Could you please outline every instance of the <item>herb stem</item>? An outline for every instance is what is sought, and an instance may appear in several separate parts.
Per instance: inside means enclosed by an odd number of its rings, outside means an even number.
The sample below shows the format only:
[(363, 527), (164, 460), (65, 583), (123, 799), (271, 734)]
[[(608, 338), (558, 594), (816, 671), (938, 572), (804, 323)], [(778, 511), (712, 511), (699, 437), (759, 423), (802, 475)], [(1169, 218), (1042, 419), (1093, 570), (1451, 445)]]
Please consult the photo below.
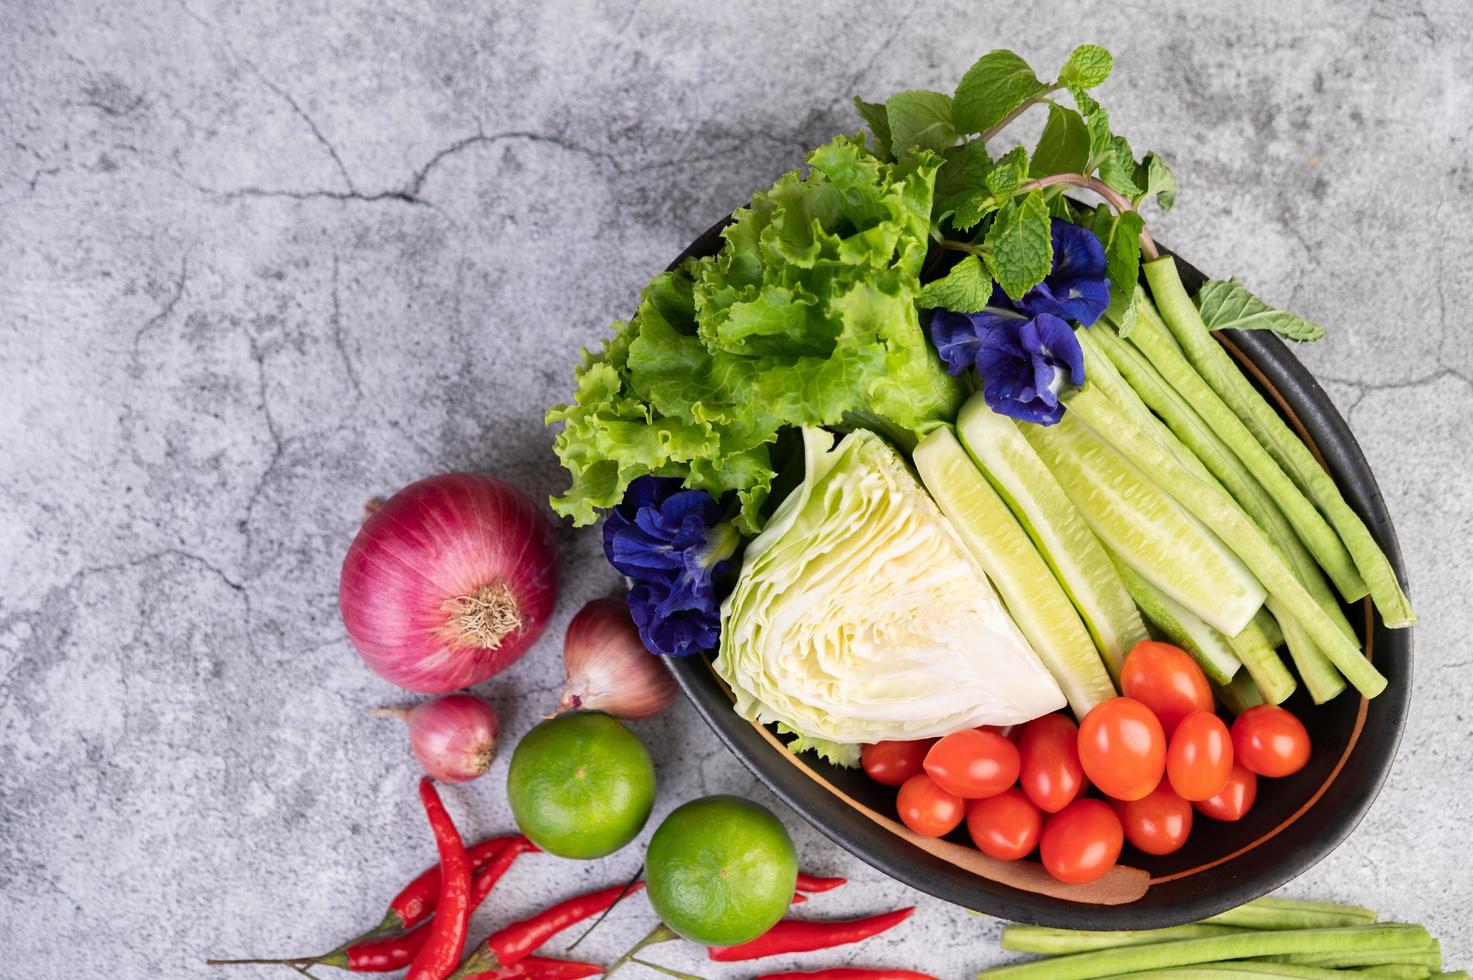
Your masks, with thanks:
[(936, 244), (941, 248), (954, 250), (964, 252), (970, 255), (980, 256), (984, 254), (984, 249), (980, 246), (969, 243), (943, 238), (938, 238)]
[[(1022, 194), (1051, 186), (1060, 185), (1070, 186), (1091, 191), (1103, 198), (1117, 213), (1136, 210), (1133, 204), (1116, 190), (1097, 178), (1075, 173), (1063, 173), (1050, 175), (1025, 182), (1018, 187), (1017, 193)], [(1139, 236), (1142, 256), (1149, 262), (1159, 258), (1159, 251), (1148, 231), (1143, 226)]]
[(984, 143), (997, 135), (1023, 113), (1033, 106), (1047, 99), (1053, 93), (1060, 90), (1062, 86), (1055, 84), (1025, 101), (1006, 115), (991, 127), (979, 134), (979, 139)]

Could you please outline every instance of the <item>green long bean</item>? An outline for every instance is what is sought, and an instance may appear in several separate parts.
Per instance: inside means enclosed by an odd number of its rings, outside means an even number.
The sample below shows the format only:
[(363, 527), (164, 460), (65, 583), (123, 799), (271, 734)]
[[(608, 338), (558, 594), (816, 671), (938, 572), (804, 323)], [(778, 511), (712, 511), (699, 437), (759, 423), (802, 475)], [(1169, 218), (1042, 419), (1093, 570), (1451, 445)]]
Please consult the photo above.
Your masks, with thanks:
[(1269, 931), (1155, 943), (1121, 950), (1107, 949), (1008, 965), (979, 971), (979, 977), (1051, 980), (1093, 980), (1129, 972), (1190, 966), (1258, 956), (1321, 952), (1348, 952), (1397, 948), (1419, 949), (1427, 945), (1431, 937), (1420, 927), (1363, 926), (1346, 928)]
[(1411, 626), (1417, 619), (1389, 561), (1360, 517), (1350, 507), (1331, 478), (1309, 450), (1259, 394), (1220, 345), (1214, 341), (1181, 282), (1173, 259), (1168, 256), (1144, 264), (1143, 270), (1162, 317), (1177, 342), (1205, 380), (1234, 411), (1269, 453), (1331, 522), (1352, 557), (1385, 623), (1392, 628)]

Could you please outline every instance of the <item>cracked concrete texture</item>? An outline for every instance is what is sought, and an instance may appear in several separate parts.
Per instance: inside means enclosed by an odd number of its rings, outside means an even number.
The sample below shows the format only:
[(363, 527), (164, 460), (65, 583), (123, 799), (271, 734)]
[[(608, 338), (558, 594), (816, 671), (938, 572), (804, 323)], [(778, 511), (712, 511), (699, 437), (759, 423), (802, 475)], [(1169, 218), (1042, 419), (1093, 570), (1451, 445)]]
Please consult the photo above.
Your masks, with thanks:
[[(36, 977), (195, 977), (205, 956), (323, 950), (377, 917), (397, 882), (430, 859), (402, 732), (365, 712), (401, 696), (360, 664), (343, 634), (335, 603), (337, 567), (367, 499), (437, 470), (494, 471), (541, 499), (563, 485), (539, 413), (568, 392), (573, 355), (631, 307), (638, 287), (699, 231), (836, 131), (854, 128), (848, 96), (950, 85), (980, 51), (1008, 45), (1047, 65), (1084, 39), (1113, 48), (1118, 73), (1103, 93), (1121, 129), (1174, 162), (1183, 187), (1179, 207), (1152, 227), (1197, 263), (1330, 326), (1330, 338), (1302, 353), (1347, 415), (1379, 475), (1402, 540), (1421, 618), (1414, 710), (1396, 771), (1357, 834), (1285, 893), (1359, 902), (1432, 928), (1453, 964), (1473, 964), (1473, 880), (1455, 860), (1473, 813), (1469, 627), (1473, 358), (1455, 300), (1473, 240), (1455, 209), (1468, 198), (1473, 24), (1459, 2), (1243, 3), (1232, 10), (1075, 2), (990, 9), (922, 0), (904, 17), (875, 4), (435, 3), (20, 0), (0, 5), (0, 453), (0, 881), (7, 903), (0, 972)], [(778, 806), (808, 867), (858, 879), (813, 910), (836, 915), (919, 901), (919, 915), (887, 943), (846, 949), (812, 963), (918, 964), (951, 978), (992, 960), (997, 926), (916, 894), (852, 860), (773, 802), (684, 706), (637, 728), (659, 757), (662, 811), (699, 792), (736, 791)], [(564, 593), (547, 638), (515, 668), (484, 686), (513, 741), (556, 700), (561, 627), (582, 601), (614, 585), (593, 533), (560, 527)], [(482, 927), (634, 872), (638, 849), (587, 865), (530, 859), (501, 885)], [(470, 835), (506, 830), (502, 759), (489, 778), (449, 794)], [(646, 930), (648, 909), (624, 905), (580, 952), (608, 957)], [(740, 976), (671, 946), (655, 958), (705, 976)]]

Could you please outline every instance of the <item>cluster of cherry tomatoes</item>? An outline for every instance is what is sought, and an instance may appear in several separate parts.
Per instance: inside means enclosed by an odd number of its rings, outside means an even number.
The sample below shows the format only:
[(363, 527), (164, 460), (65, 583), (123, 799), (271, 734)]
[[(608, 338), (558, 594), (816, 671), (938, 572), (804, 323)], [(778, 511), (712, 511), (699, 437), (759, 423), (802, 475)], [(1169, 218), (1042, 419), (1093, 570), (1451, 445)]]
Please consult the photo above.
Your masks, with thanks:
[[(1134, 647), (1121, 668), (1121, 696), (1096, 705), (1078, 726), (1063, 714), (1049, 714), (1012, 729), (978, 728), (928, 740), (880, 742), (863, 748), (862, 765), (872, 780), (899, 788), (896, 803), (901, 822), (919, 835), (944, 836), (964, 822), (978, 849), (999, 860), (1018, 860), (1038, 850), (1043, 866), (1057, 879), (1074, 884), (1096, 880), (1114, 866), (1126, 840), (1145, 854), (1168, 855), (1187, 843), (1195, 810), (1214, 820), (1238, 821), (1255, 802), (1258, 776), (1285, 777), (1301, 769), (1310, 757), (1310, 739), (1303, 725), (1286, 709), (1266, 704), (1243, 712), (1229, 728), (1216, 714), (1208, 680), (1190, 656), (1176, 646), (1147, 640)], [(1085, 796), (1091, 783), (1105, 799)]]

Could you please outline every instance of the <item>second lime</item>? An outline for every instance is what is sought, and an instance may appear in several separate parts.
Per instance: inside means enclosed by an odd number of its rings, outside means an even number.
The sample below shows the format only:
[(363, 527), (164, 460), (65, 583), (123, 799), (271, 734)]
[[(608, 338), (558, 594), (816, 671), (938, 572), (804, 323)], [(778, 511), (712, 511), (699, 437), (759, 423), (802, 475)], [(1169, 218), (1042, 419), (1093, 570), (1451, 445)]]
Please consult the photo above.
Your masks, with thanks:
[(793, 898), (797, 872), (796, 852), (786, 829), (768, 809), (740, 797), (717, 795), (690, 801), (670, 813), (652, 836), (646, 855), (648, 898), (665, 924), (686, 939), (710, 946), (733, 946), (758, 937), (781, 919)]
[(520, 831), (544, 851), (564, 858), (593, 859), (619, 850), (639, 833), (652, 810), (655, 792), (655, 772), (647, 749), (633, 733), (609, 715), (589, 712), (564, 715), (540, 723), (523, 737), (513, 754), (508, 772), (507, 793), (512, 812)]

